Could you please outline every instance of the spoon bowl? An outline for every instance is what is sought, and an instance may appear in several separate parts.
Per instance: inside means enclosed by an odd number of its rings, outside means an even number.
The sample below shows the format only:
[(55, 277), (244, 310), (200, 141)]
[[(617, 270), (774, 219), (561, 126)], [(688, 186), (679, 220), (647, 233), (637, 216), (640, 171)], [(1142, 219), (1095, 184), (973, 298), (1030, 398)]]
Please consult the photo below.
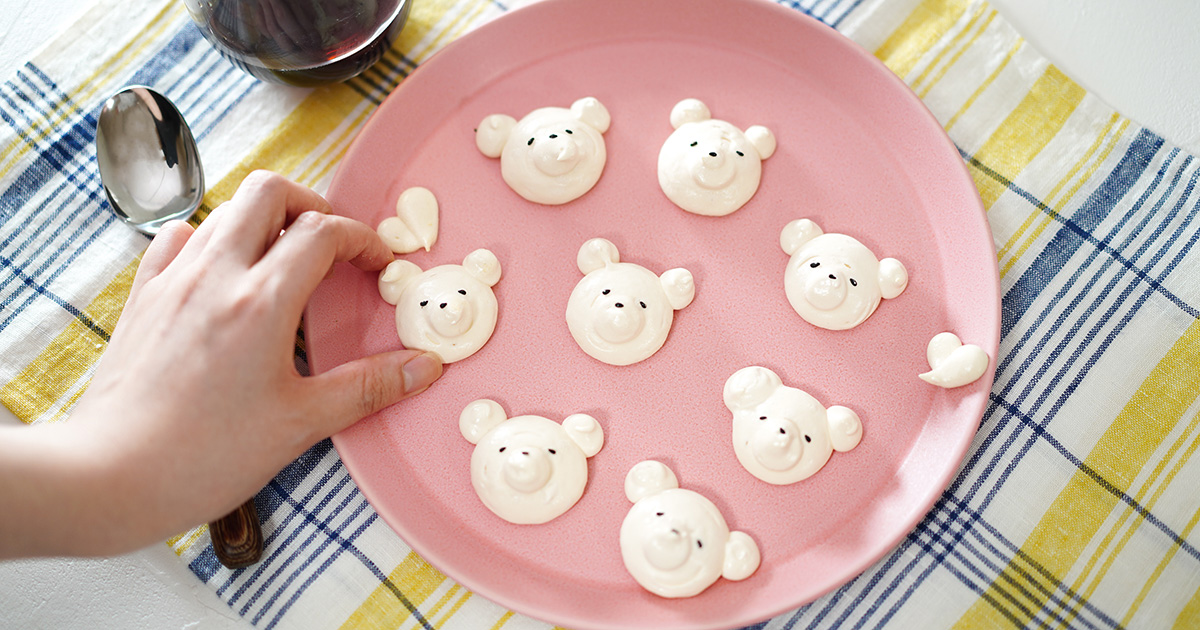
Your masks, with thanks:
[(184, 118), (169, 99), (152, 89), (144, 86), (132, 86), (123, 89), (107, 99), (100, 112), (96, 135), (97, 161), (104, 189), (113, 211), (127, 224), (148, 235), (155, 235), (163, 224), (171, 220), (190, 218), (199, 207), (205, 190), (203, 172), (195, 140)]

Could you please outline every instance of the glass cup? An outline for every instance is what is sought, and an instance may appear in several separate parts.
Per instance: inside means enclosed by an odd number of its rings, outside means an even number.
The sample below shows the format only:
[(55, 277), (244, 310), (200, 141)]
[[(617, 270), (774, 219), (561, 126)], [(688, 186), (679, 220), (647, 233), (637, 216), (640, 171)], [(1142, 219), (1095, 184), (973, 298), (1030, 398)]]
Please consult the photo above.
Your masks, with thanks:
[(343, 81), (359, 74), (379, 59), (402, 29), (409, 11), (411, 0), (184, 0), (189, 13), (204, 35), (221, 54), (252, 76), (268, 81), (297, 86), (312, 86)]

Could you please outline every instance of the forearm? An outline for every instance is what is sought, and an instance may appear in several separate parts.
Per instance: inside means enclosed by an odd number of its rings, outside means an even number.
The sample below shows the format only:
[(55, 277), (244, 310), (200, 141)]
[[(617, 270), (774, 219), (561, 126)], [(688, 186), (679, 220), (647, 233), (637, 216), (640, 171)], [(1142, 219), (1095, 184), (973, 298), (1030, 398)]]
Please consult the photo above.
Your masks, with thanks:
[(32, 427), (0, 427), (0, 558), (54, 555), (108, 555), (130, 550), (137, 546), (123, 530), (120, 517), (122, 487), (113, 478), (102, 456), (86, 447), (86, 436), (65, 423)]

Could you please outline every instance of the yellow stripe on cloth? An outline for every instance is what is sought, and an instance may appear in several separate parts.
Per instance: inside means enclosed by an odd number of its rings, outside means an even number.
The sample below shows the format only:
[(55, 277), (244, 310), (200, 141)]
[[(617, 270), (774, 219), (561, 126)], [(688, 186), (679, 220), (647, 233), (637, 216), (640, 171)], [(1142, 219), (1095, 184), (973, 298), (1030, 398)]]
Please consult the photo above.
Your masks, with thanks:
[[(85, 389), (79, 384), (99, 359), (127, 299), (140, 257), (126, 266), (81, 312), (81, 316), (73, 318), (62, 332), (30, 363), (14, 378), (0, 389), (0, 401), (24, 422), (31, 422), (58, 406), (65, 407), (61, 402), (68, 393), (76, 390), (75, 397)], [(80, 317), (86, 317), (93, 326), (86, 325)], [(103, 331), (103, 337), (97, 330)]]
[[(1079, 614), (1084, 603), (1092, 597), (1114, 563), (1137, 531), (1144, 519), (1136, 518), (1143, 513), (1127, 503), (1119, 516), (1093, 552), (1091, 557), (1070, 587), (1070, 591), (1081, 595), (1081, 599), (1059, 602), (1051, 616), (1061, 620), (1056, 627), (1068, 627)], [(1132, 499), (1147, 512), (1153, 511), (1162, 495), (1200, 445), (1200, 436), (1195, 435), (1195, 431), (1200, 424), (1200, 415), (1194, 415), (1188, 424), (1166, 451), (1138, 489), (1132, 495)], [(1168, 471), (1167, 466), (1182, 448), (1183, 454)], [(1148, 590), (1154, 582), (1153, 577), (1143, 588), (1143, 593)], [(1130, 610), (1127, 616), (1131, 616), (1139, 604), (1135, 599), (1134, 609)], [(1099, 570), (1093, 575), (1096, 564), (1100, 563)], [(1187, 538), (1186, 529), (1180, 536)], [(1083, 582), (1091, 577), (1085, 588)], [(1113, 544), (1119, 533), (1121, 538)]]
[(881, 60), (895, 73), (902, 78), (906, 77), (918, 63), (921, 58), (939, 41), (967, 10), (969, 3), (964, 0), (923, 0), (904, 21), (875, 52), (875, 56)]
[(205, 536), (208, 531), (208, 524), (204, 524), (170, 538), (165, 542), (177, 556), (181, 556), (189, 550), (194, 545), (200, 542), (205, 542), (208, 540)]
[(987, 174), (975, 165), (971, 170), (985, 208), (989, 209), (1017, 176), (1059, 132), (1087, 93), (1055, 67), (1049, 66), (1028, 93), (975, 155), (976, 160), (991, 172)]
[[(997, 252), (998, 259), (1004, 261), (1000, 269), (1001, 278), (1005, 276), (1043, 232), (1052, 224), (1066, 205), (1084, 184), (1088, 182), (1114, 149), (1130, 122), (1114, 112), (1108, 124), (1096, 137), (1093, 143), (1078, 161), (1047, 195), (1044, 203), (1048, 210), (1034, 207), (1028, 217)], [(1075, 182), (1061, 198), (1056, 200), (1060, 191), (1071, 181)], [(1018, 246), (1018, 242), (1028, 229), (1036, 223), (1037, 224)], [(1100, 148), (1107, 137), (1108, 142), (1101, 151)], [(1117, 132), (1111, 133), (1115, 126)]]
[(388, 576), (387, 582), (380, 584), (368, 597), (346, 620), (341, 626), (344, 630), (381, 629), (392, 629), (398, 627), (448, 579), (415, 553), (411, 552)]
[[(973, 13), (969, 21), (964, 27), (926, 68), (923, 72), (909, 84), (917, 94), (919, 98), (924, 99), (964, 54), (974, 46), (976, 42), (996, 17), (998, 13), (988, 5), (982, 3)], [(944, 63), (940, 62), (948, 53), (951, 57)], [(981, 17), (983, 22), (975, 28)], [(936, 68), (936, 73), (932, 74)]]
[(1197, 626), (1200, 619), (1200, 589), (1198, 589), (1185, 605), (1172, 626), (1172, 630), (1194, 630)]
[(1026, 625), (1043, 606), (1118, 504), (1144, 466), (1200, 394), (1200, 379), (1179, 378), (1200, 360), (1200, 319), (1193, 322), (1151, 372), (1096, 444), (1010, 562), (954, 627), (968, 629)]
[(515, 615), (510, 611), (502, 615), (500, 619), (489, 629), (491, 630), (499, 630)]
[[(1167, 566), (1181, 548), (1179, 544), (1172, 544), (1162, 558), (1133, 601), (1121, 622), (1122, 626), (1128, 627), (1132, 619)], [(1167, 479), (1155, 493), (1155, 501), (1171, 483), (1185, 463), (1189, 461), (1200, 444), (1200, 439), (1196, 439), (1190, 444), (1186, 453), (1172, 469), (1169, 474)], [(1180, 539), (1187, 540), (1200, 520), (1200, 510), (1196, 510), (1179, 535)], [(1200, 615), (1192, 620), (1200, 625)], [(1200, 420), (1200, 415), (1193, 419), (1193, 424)], [(1153, 505), (1148, 505), (1146, 509), (1151, 509)]]
[(946, 131), (950, 131), (956, 124), (963, 114), (968, 111), (988, 87), (992, 85), (1018, 52), (1024, 45), (1024, 41), (1018, 39), (1009, 50), (998, 65), (980, 85), (975, 90), (954, 115), (946, 122), (945, 127)]

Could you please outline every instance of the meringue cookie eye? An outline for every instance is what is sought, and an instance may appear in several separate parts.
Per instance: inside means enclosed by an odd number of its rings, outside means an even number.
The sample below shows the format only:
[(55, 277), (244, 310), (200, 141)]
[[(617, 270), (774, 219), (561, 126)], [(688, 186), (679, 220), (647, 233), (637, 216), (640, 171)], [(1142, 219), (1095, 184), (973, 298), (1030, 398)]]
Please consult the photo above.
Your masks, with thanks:
[(698, 144), (699, 143), (694, 141), (688, 146), (692, 147), (696, 147)]
[(419, 304), (422, 308), (423, 307), (427, 306), (428, 302), (428, 300), (424, 300), (419, 303)]
[(462, 295), (466, 295), (467, 293), (465, 289), (460, 289), (459, 288), (458, 293)]
[(859, 285), (858, 284), (855, 279), (851, 278), (850, 277), (849, 281), (852, 286), (856, 287)]
[(817, 268), (820, 266), (820, 262), (815, 261), (809, 264), (810, 268)]

